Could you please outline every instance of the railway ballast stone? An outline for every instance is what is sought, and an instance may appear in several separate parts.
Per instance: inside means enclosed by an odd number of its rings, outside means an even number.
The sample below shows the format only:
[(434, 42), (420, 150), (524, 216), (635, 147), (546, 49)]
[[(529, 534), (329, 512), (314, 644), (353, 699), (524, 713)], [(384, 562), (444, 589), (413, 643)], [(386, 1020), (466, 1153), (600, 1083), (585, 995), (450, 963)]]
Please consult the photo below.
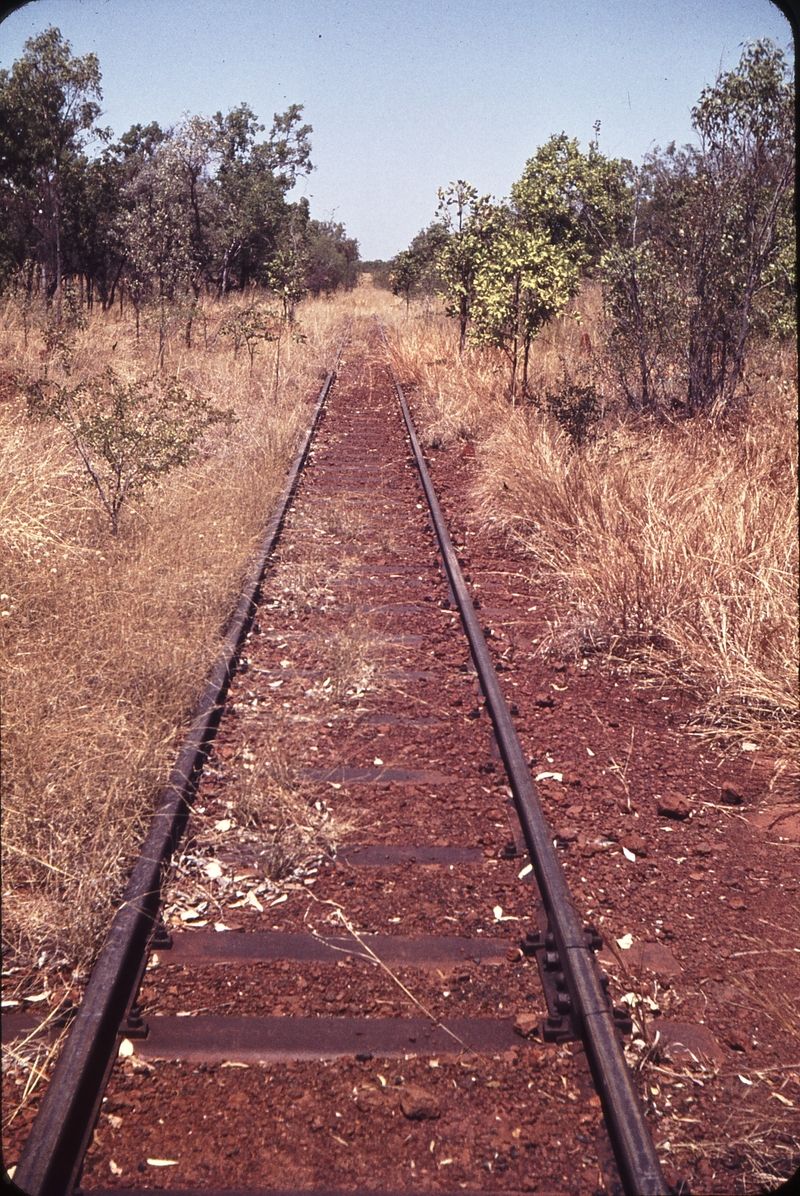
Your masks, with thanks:
[(657, 812), (660, 816), (678, 820), (682, 820), (689, 817), (693, 809), (692, 803), (683, 795), (673, 792), (668, 792), (662, 795), (656, 794)]
[(440, 1107), (434, 1095), (417, 1085), (410, 1084), (403, 1086), (400, 1092), (400, 1107), (405, 1117), (411, 1120), (439, 1119), (441, 1112)]

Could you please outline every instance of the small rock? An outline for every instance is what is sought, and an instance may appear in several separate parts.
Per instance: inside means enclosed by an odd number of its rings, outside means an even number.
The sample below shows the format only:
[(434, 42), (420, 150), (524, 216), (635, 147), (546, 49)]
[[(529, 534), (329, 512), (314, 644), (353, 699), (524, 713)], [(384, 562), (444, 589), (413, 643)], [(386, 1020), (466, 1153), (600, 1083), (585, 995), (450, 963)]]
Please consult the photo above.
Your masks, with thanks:
[(619, 839), (620, 846), (627, 848), (629, 851), (640, 857), (646, 857), (648, 852), (647, 845), (643, 837), (635, 831), (631, 831)]
[(732, 1050), (745, 1053), (747, 1052), (749, 1044), (746, 1034), (735, 1029), (726, 1036), (725, 1041), (726, 1045)]
[(539, 1017), (533, 1013), (519, 1013), (514, 1020), (513, 1028), (516, 1033), (525, 1038), (530, 1037), (538, 1032), (539, 1022)]
[(576, 841), (578, 838), (579, 833), (577, 829), (572, 827), (564, 827), (556, 830), (556, 836), (561, 842), (568, 843)]
[(721, 786), (720, 797), (721, 802), (725, 804), (736, 805), (742, 804), (744, 799), (742, 792), (732, 781), (724, 781)]
[(536, 706), (542, 708), (552, 708), (554, 704), (554, 699), (552, 694), (548, 692), (543, 691), (536, 694), (534, 700)]
[(657, 811), (660, 816), (680, 820), (688, 818), (692, 810), (692, 805), (683, 795), (672, 792), (668, 792), (663, 795), (656, 795)]
[(739, 897), (732, 897), (728, 903), (729, 908), (736, 911), (740, 911), (746, 909), (746, 904), (743, 898)]
[(436, 1119), (440, 1117), (440, 1108), (436, 1099), (433, 1095), (417, 1085), (409, 1084), (403, 1086), (399, 1094), (401, 1110), (405, 1117), (412, 1120)]
[(355, 1102), (358, 1109), (364, 1113), (374, 1113), (382, 1108), (384, 1101), (383, 1094), (373, 1087), (369, 1087), (359, 1092)]

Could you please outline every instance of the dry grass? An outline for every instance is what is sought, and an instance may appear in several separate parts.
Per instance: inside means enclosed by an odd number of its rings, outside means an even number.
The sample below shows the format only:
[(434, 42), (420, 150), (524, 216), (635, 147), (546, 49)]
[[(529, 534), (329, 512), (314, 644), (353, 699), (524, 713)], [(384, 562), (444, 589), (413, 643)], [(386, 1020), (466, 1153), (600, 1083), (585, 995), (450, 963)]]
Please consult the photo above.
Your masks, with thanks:
[(253, 750), (245, 745), (229, 764), (238, 778), (230, 788), (230, 812), (237, 825), (259, 831), (259, 841), (267, 845), (261, 853), (265, 875), (269, 880), (278, 881), (292, 874), (299, 865), (332, 853), (349, 827), (341, 818), (333, 818), (323, 802), (311, 800), (295, 769), (279, 744), (275, 744), (266, 752)]
[(582, 324), (565, 317), (535, 343), (531, 366), (534, 395), (558, 386), (563, 376), (592, 378), (605, 416), (595, 437), (577, 449), (543, 406), (510, 407), (504, 396), (505, 376), (498, 358), (467, 356), (459, 362), (454, 327), (422, 318), (395, 321), (391, 350), (401, 377), (411, 383), (414, 411), (428, 446), (447, 445), (462, 437), (477, 437), (479, 465), (474, 501), (485, 523), (515, 540), (528, 553), (532, 568), (553, 590), (563, 613), (553, 635), (557, 651), (611, 650), (655, 679), (673, 678), (702, 698), (708, 726), (716, 733), (759, 734), (787, 747), (798, 726), (796, 356), (789, 348), (766, 350), (752, 358), (746, 397), (734, 424), (687, 422), (667, 426), (626, 419), (615, 393), (612, 374), (602, 352), (604, 330), (596, 291), (588, 291)]
[[(3, 545), (1, 659), (4, 678), (3, 775), (4, 947), (24, 960), (47, 950), (49, 958), (85, 966), (93, 955), (124, 880), (275, 499), (321, 376), (330, 368), (345, 320), (342, 303), (310, 302), (299, 312), (306, 343), (284, 343), (280, 387), (275, 397), (273, 348), (259, 349), (251, 378), (246, 352), (234, 357), (230, 341), (214, 338), (226, 306), (210, 310), (204, 338), (197, 322), (191, 351), (177, 335), (168, 348), (165, 370), (237, 414), (237, 424), (208, 434), (200, 457), (123, 513), (120, 536), (112, 538), (61, 431), (29, 423), (22, 400), (6, 384), (0, 409), (0, 536)], [(98, 313), (75, 338), (71, 376), (84, 378), (111, 363), (122, 371), (153, 370), (154, 339), (136, 342), (132, 323)], [(10, 306), (0, 336), (0, 369), (37, 377), (43, 365), (41, 334), (32, 332), (27, 349)]]

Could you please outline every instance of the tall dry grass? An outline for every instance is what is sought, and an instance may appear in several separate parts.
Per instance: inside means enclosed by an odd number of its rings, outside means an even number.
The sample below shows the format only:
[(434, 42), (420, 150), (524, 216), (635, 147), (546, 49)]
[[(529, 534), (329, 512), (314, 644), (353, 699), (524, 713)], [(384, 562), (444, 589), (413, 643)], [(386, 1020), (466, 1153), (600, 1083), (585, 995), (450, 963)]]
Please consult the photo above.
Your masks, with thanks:
[[(9, 378), (17, 372), (36, 378), (46, 363), (41, 324), (25, 342), (16, 311), (7, 304), (0, 332), (0, 367), (4, 381), (0, 406), (0, 540), (2, 544), (0, 656), (3, 678), (3, 935), (5, 950), (28, 960), (46, 951), (48, 958), (84, 967), (92, 957), (124, 881), (275, 500), (309, 408), (332, 361), (346, 321), (346, 305), (338, 300), (306, 302), (298, 315), (305, 342), (285, 341), (277, 396), (274, 385), (274, 347), (260, 347), (251, 377), (248, 355), (215, 335), (230, 303), (209, 309), (204, 336), (197, 321), (191, 350), (177, 333), (169, 344), (163, 369), (223, 407), (234, 407), (238, 423), (209, 432), (198, 457), (123, 511), (119, 536), (112, 536), (71, 448), (58, 428), (32, 425)], [(86, 328), (75, 332), (71, 368), (73, 380), (96, 374), (111, 363), (121, 373), (145, 373), (153, 370), (158, 348), (152, 332), (137, 343), (133, 321), (95, 312)]]
[[(752, 356), (746, 392), (736, 416), (724, 422), (685, 421), (667, 425), (628, 418), (615, 391), (613, 371), (603, 349), (606, 334), (598, 292), (590, 289), (581, 299), (582, 321), (564, 318), (545, 331), (532, 350), (532, 392), (541, 402), (512, 409), (505, 396), (507, 369), (500, 357), (470, 352), (459, 361), (455, 331), (443, 318), (396, 318), (392, 328), (392, 354), (401, 376), (409, 385), (425, 443), (446, 446), (461, 437), (476, 438), (479, 447), (474, 502), (483, 523), (514, 540), (528, 554), (531, 570), (550, 588), (562, 613), (554, 635), (558, 651), (602, 649), (626, 660), (652, 679), (669, 677), (690, 688), (702, 702), (707, 727), (716, 734), (743, 732), (786, 748), (797, 740), (798, 690), (796, 355), (791, 347), (767, 346)], [(603, 417), (589, 441), (576, 447), (548, 411), (543, 397), (562, 383), (566, 376), (592, 379)]]

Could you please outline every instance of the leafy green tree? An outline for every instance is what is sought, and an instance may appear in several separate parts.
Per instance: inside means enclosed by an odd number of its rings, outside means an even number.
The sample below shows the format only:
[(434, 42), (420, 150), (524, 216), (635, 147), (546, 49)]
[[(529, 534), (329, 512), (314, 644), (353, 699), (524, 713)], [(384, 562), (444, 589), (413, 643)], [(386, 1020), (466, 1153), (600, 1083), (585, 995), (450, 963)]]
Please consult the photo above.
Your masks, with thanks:
[(577, 139), (568, 139), (565, 132), (554, 136), (527, 162), (520, 180), (512, 186), (511, 201), (518, 220), (527, 229), (545, 234), (552, 245), (559, 248), (584, 274), (597, 264), (602, 253), (624, 237), (629, 226), (632, 212), (632, 196), (627, 181), (631, 163), (607, 158), (598, 149), (599, 122), (595, 127), (596, 137), (590, 144), (586, 155), (580, 151)]
[(346, 236), (344, 225), (333, 221), (322, 222), (311, 220), (308, 227), (308, 261), (306, 279), (308, 290), (315, 295), (322, 293), (329, 295), (341, 288), (347, 291), (352, 290), (357, 284), (359, 275), (358, 270), (359, 250), (357, 240)]
[(446, 303), (447, 314), (459, 320), (459, 352), (463, 355), (466, 345), (468, 327), (475, 298), (477, 273), (490, 253), (495, 229), (495, 211), (487, 196), (479, 198), (477, 190), (463, 179), (439, 191), (439, 216), (448, 236), (437, 257), (437, 266)]
[(219, 331), (222, 336), (231, 336), (233, 340), (235, 357), (243, 343), (246, 346), (250, 361), (250, 375), (253, 371), (255, 354), (258, 344), (278, 340), (280, 333), (280, 317), (256, 305), (236, 308), (221, 324)]
[(754, 332), (788, 332), (793, 326), (794, 292), (794, 89), (782, 52), (767, 40), (745, 46), (736, 69), (720, 75), (714, 86), (705, 89), (691, 116), (700, 143), (677, 151), (674, 145), (651, 155), (633, 178), (635, 202), (627, 243), (609, 248), (602, 261), (607, 310), (613, 320), (612, 344), (622, 385), (632, 406), (654, 410), (675, 409), (692, 414), (725, 408), (733, 401), (743, 375), (747, 351)]
[(80, 459), (90, 485), (94, 487), (110, 523), (112, 534), (117, 535), (122, 507), (132, 497), (140, 494), (176, 467), (186, 466), (199, 451), (198, 444), (209, 427), (220, 422), (230, 424), (234, 419), (233, 412), (213, 407), (209, 399), (192, 395), (175, 379), (163, 381), (157, 378), (126, 380), (109, 368), (100, 375), (74, 385), (43, 380), (25, 384), (30, 418), (55, 421), (66, 431)]
[(180, 157), (172, 139), (166, 139), (153, 157), (144, 162), (123, 191), (124, 209), (119, 218), (118, 229), (125, 248), (125, 269), (126, 285), (136, 310), (138, 336), (140, 314), (145, 304), (152, 303), (158, 315), (159, 342), (158, 357), (163, 362), (169, 315), (169, 306), (189, 293), (197, 267), (192, 238), (192, 226), (187, 209)]
[(439, 268), (439, 258), (445, 247), (450, 235), (444, 224), (437, 220), (416, 234), (407, 250), (401, 251), (392, 261), (391, 288), (394, 294), (404, 294), (408, 308), (412, 294), (423, 294), (429, 301), (442, 285)]
[(492, 222), (491, 251), (485, 254), (475, 275), (473, 285), (471, 338), (477, 343), (494, 345), (506, 352), (511, 366), (510, 395), (513, 403), (516, 399), (521, 378), (522, 395), (527, 394), (527, 375), (531, 343), (545, 323), (562, 313), (578, 289), (581, 280), (578, 264), (563, 245), (554, 244), (545, 228), (527, 228), (510, 208), (496, 207)]
[(80, 58), (72, 58), (71, 47), (57, 28), (51, 28), (26, 42), (23, 57), (13, 64), (11, 71), (0, 71), (0, 161), (3, 207), (15, 209), (16, 226), (5, 239), (4, 256), (19, 259), (21, 247), (33, 252), (44, 277), (47, 293), (55, 297), (57, 322), (61, 319), (64, 266), (64, 204), (70, 170), (80, 158), (87, 134), (101, 132), (94, 127), (99, 109), (101, 73), (96, 55), (90, 53)]

